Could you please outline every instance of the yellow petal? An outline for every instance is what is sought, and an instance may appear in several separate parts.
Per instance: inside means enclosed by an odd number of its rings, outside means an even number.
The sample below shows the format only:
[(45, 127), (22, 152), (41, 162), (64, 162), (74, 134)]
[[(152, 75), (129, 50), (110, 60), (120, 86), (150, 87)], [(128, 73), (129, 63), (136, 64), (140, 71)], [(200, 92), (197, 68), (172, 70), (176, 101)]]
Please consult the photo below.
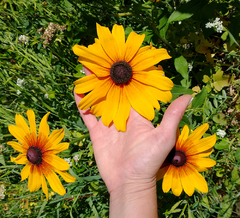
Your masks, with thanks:
[(212, 136), (207, 137), (200, 140), (188, 149), (186, 153), (188, 155), (194, 155), (208, 150), (214, 146), (216, 142), (216, 135), (212, 135)]
[(162, 188), (164, 193), (167, 193), (172, 187), (173, 176), (173, 172), (175, 169), (175, 167), (171, 166), (169, 166), (169, 167), (163, 178)]
[(57, 169), (54, 170), (67, 182), (70, 183), (75, 182), (76, 178), (77, 177), (74, 177), (69, 174), (65, 171), (61, 171)]
[(51, 154), (56, 154), (68, 149), (69, 147), (69, 143), (63, 142), (65, 143), (60, 143), (55, 145), (50, 148), (49, 152), (51, 152)]
[(91, 74), (87, 76), (85, 76), (75, 81), (74, 82), (75, 87), (76, 86), (82, 84), (90, 82), (90, 83), (94, 83), (94, 81), (98, 80), (98, 79), (95, 74)]
[(184, 167), (181, 167), (180, 175), (181, 181), (182, 186), (184, 191), (188, 196), (192, 196), (195, 190), (194, 181), (192, 176), (193, 172), (185, 165)]
[(43, 174), (42, 173), (41, 180), (43, 193), (46, 195), (47, 201), (48, 199), (48, 189), (46, 181)]
[(186, 143), (189, 142), (198, 142), (203, 135), (208, 129), (209, 127), (208, 123), (206, 123), (202, 125), (193, 131), (190, 135), (186, 141)]
[[(84, 66), (90, 70), (93, 74), (99, 78), (104, 77), (110, 76), (110, 66), (109, 68), (100, 66), (101, 65), (98, 65), (88, 61), (88, 60), (85, 61), (81, 60), (81, 61), (78, 59), (83, 65)], [(112, 64), (111, 65), (112, 67)]]
[(158, 63), (163, 60), (171, 58), (168, 53), (166, 49), (160, 48), (162, 49), (148, 50), (146, 51), (136, 55), (132, 61), (131, 60), (130, 64), (132, 67), (133, 71), (141, 71), (146, 69)]
[(38, 166), (34, 165), (32, 165), (30, 171), (28, 183), (28, 187), (31, 193), (32, 192), (37, 191), (41, 186), (41, 177), (42, 173), (39, 169)]
[(187, 125), (185, 125), (182, 130), (180, 135), (177, 140), (176, 145), (176, 149), (181, 149), (182, 147), (182, 146), (188, 137), (189, 135), (189, 129)]
[(193, 157), (195, 158), (188, 157), (188, 162), (195, 166), (199, 167), (210, 168), (214, 166), (215, 164), (216, 166), (216, 161), (212, 159), (208, 158), (203, 158)]
[(42, 146), (44, 145), (48, 137), (49, 133), (49, 126), (47, 122), (48, 117), (50, 113), (49, 111), (41, 120), (39, 127), (38, 142), (40, 143), (41, 141)]
[(167, 103), (172, 99), (172, 95), (171, 91), (163, 91), (151, 86), (147, 86), (147, 88), (149, 91), (150, 93), (151, 91), (152, 96), (162, 102)]
[(37, 136), (36, 125), (35, 118), (35, 114), (33, 110), (28, 110), (27, 113), (28, 118), (30, 126), (30, 130), (32, 142), (31, 141), (32, 145), (35, 145), (37, 141)]
[(120, 99), (119, 106), (116, 115), (113, 120), (115, 126), (118, 131), (126, 131), (126, 123), (130, 113), (131, 107), (131, 106), (126, 95), (125, 91), (122, 89), (121, 88)]
[(99, 86), (100, 84), (101, 86), (102, 81), (96, 78), (97, 77), (93, 74), (91, 75), (94, 75), (95, 79), (88, 81), (90, 82), (85, 82), (80, 84), (76, 86), (74, 91), (76, 92), (74, 93), (80, 94), (84, 94), (93, 90), (94, 88)]
[(63, 195), (67, 192), (66, 191), (62, 185), (57, 175), (52, 171), (50, 165), (49, 167), (47, 163), (44, 167), (44, 168), (43, 172), (45, 176), (48, 181), (50, 186), (54, 192), (58, 193), (59, 195)]
[(22, 145), (18, 143), (13, 141), (10, 141), (6, 143), (14, 148), (13, 149), (17, 150), (18, 152), (25, 153), (27, 152), (27, 149), (22, 146)]
[(49, 163), (47, 164), (51, 165), (56, 168), (60, 170), (67, 170), (71, 167), (70, 166), (66, 161), (55, 155), (51, 154), (49, 156), (48, 152), (45, 152), (43, 156), (43, 161)]
[(179, 175), (179, 168), (175, 167), (175, 170), (173, 170), (172, 181), (172, 191), (175, 196), (180, 196), (180, 195), (182, 192), (182, 188), (181, 179)]
[(106, 68), (110, 68), (111, 66), (109, 58), (107, 59), (100, 54), (99, 55), (98, 51), (92, 52), (92, 49), (89, 49), (84, 46), (76, 45), (74, 45), (73, 50), (74, 53), (78, 56), (79, 56), (79, 62), (81, 62), (84, 66), (84, 63), (82, 61), (88, 62), (93, 64), (101, 66)]
[(143, 85), (144, 84), (137, 82), (139, 81), (132, 80), (134, 86), (136, 86), (137, 90), (138, 88), (140, 92), (141, 90), (142, 96), (143, 96), (148, 100), (149, 104), (150, 104), (159, 111), (160, 110), (160, 106), (158, 101), (157, 98), (155, 98), (151, 92), (151, 87), (149, 90), (149, 86)]
[(135, 110), (144, 117), (149, 120), (151, 120), (154, 118), (155, 114), (155, 112), (152, 106), (148, 101), (137, 88), (133, 83), (134, 82), (130, 82), (128, 85), (124, 86), (124, 90), (130, 103), (134, 110)]
[(26, 122), (22, 116), (18, 114), (16, 114), (15, 118), (16, 126), (23, 130), (24, 134), (25, 137), (26, 135), (29, 136), (30, 134), (29, 128)]
[(105, 103), (104, 108), (102, 115), (102, 121), (105, 126), (109, 126), (115, 116), (119, 105), (119, 101), (120, 95), (121, 87), (117, 86), (118, 85), (113, 84), (111, 88), (110, 88), (108, 93), (107, 96)]
[(125, 48), (125, 33), (124, 29), (122, 25), (118, 25), (116, 23), (113, 27), (112, 32), (112, 34), (118, 46), (119, 54), (119, 60), (124, 60)]
[(22, 154), (18, 155), (16, 158), (12, 158), (11, 161), (13, 160), (15, 163), (19, 164), (23, 164), (28, 163), (28, 158), (27, 160), (26, 154)]
[(53, 130), (51, 134), (48, 139), (48, 142), (43, 146), (43, 150), (45, 151), (50, 150), (52, 150), (52, 146), (55, 146), (56, 145), (63, 139), (64, 135), (64, 129), (59, 129), (61, 130)]
[(119, 60), (119, 53), (118, 46), (115, 39), (108, 28), (102, 26), (97, 23), (97, 31), (98, 37), (103, 48), (106, 54), (110, 57), (113, 62), (115, 62)]
[(80, 109), (85, 110), (87, 109), (94, 104), (95, 104), (102, 101), (106, 96), (110, 88), (113, 83), (112, 83), (111, 79), (105, 80), (104, 80), (102, 84), (98, 87), (97, 87), (83, 98), (80, 102), (78, 106)]
[(192, 174), (194, 182), (195, 188), (199, 190), (200, 192), (207, 193), (208, 191), (208, 186), (206, 181), (200, 173), (195, 169), (193, 169), (195, 168), (190, 166), (192, 165), (189, 165), (194, 173)]
[(125, 59), (126, 62), (130, 62), (132, 59), (136, 59), (134, 58), (133, 57), (135, 56), (139, 49), (142, 44), (145, 37), (145, 34), (141, 35), (136, 34), (135, 32), (131, 32), (128, 37), (126, 42)]
[(21, 128), (18, 127), (13, 125), (9, 125), (8, 128), (9, 132), (22, 144), (25, 149), (28, 149), (30, 142), (28, 139), (29, 138), (24, 136), (26, 136), (24, 132)]
[(149, 71), (151, 72), (140, 72), (134, 73), (133, 78), (144, 84), (155, 87), (156, 88), (165, 91), (163, 90), (167, 91), (171, 90), (173, 87), (173, 82), (168, 78), (159, 74), (159, 72), (155, 73), (154, 71)]
[(29, 163), (28, 164), (27, 163), (23, 169), (22, 168), (21, 175), (21, 182), (27, 178), (29, 177), (31, 165), (33, 164)]
[(94, 114), (97, 118), (98, 117), (102, 116), (104, 108), (105, 108), (105, 99), (104, 99), (100, 102), (98, 102), (98, 103), (91, 106), (90, 113)]

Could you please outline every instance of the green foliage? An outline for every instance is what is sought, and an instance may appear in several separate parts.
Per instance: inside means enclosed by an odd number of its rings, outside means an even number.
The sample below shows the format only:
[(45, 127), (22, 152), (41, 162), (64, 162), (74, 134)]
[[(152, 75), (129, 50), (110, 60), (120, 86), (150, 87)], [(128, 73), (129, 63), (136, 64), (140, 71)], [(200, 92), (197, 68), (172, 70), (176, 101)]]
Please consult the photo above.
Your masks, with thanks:
[[(114, 23), (123, 24), (127, 36), (132, 30), (140, 34), (145, 34), (144, 45), (151, 44), (157, 48), (165, 47), (173, 58), (160, 63), (168, 77), (172, 79), (175, 85), (172, 91), (173, 100), (183, 94), (190, 94), (195, 97), (187, 109), (179, 126), (188, 125), (192, 130), (206, 122), (210, 123), (210, 128), (206, 135), (217, 133), (217, 142), (211, 157), (217, 161), (217, 165), (204, 174), (209, 186), (209, 194), (203, 194), (196, 191), (191, 198), (182, 193), (181, 197), (176, 197), (170, 193), (164, 194), (161, 189), (161, 181), (158, 182), (159, 217), (237, 217), (240, 212), (240, 197), (239, 192), (240, 180), (240, 128), (240, 55), (239, 51), (240, 35), (240, 4), (238, 0), (226, 1), (222, 0), (200, 1), (196, 0), (186, 1), (163, 0), (156, 3), (150, 1), (124, 0), (89, 1), (85, 0), (33, 0), (2, 0), (0, 4), (0, 89), (0, 184), (6, 188), (4, 199), (0, 199), (0, 217), (108, 217), (109, 208), (108, 203), (109, 196), (104, 183), (101, 179), (94, 159), (92, 147), (88, 131), (79, 114), (73, 97), (74, 81), (84, 76), (82, 68), (72, 50), (74, 44), (88, 45), (93, 43), (96, 36), (96, 22), (100, 24), (111, 28)], [(50, 130), (64, 128), (65, 132), (65, 137), (63, 141), (70, 142), (70, 148), (59, 155), (63, 158), (69, 158), (72, 165), (68, 173), (77, 177), (76, 182), (69, 184), (63, 183), (67, 192), (63, 197), (51, 192), (51, 199), (47, 202), (41, 190), (31, 194), (27, 187), (27, 180), (21, 182), (20, 172), (23, 168), (10, 162), (10, 156), (17, 157), (17, 152), (7, 145), (7, 141), (14, 140), (8, 131), (8, 125), (14, 124), (15, 113), (21, 114), (25, 117), (27, 108), (35, 110), (37, 125), (42, 116), (50, 111), (49, 122)], [(168, 105), (162, 105), (160, 112), (156, 111), (154, 126), (160, 122)], [(208, 28), (206, 24), (213, 22), (218, 17), (222, 22), (222, 26), (218, 23), (220, 30), (215, 27)], [(224, 137), (218, 134), (219, 129), (227, 132)], [(79, 158), (77, 161), (73, 159), (77, 154)]]

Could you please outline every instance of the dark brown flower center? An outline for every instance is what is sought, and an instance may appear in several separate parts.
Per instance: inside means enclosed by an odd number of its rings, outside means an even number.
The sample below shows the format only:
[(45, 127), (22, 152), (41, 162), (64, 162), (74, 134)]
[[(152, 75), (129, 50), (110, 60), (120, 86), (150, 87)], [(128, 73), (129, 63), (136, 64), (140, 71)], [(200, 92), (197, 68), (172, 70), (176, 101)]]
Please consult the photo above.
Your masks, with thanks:
[(175, 166), (175, 167), (179, 167), (184, 165), (186, 162), (186, 156), (184, 152), (179, 150), (175, 150), (174, 154), (173, 152), (172, 155), (171, 164)]
[(32, 146), (31, 148), (30, 146), (27, 152), (27, 158), (29, 161), (30, 162), (35, 165), (38, 165), (42, 163), (42, 154), (41, 150), (37, 147)]
[(110, 74), (111, 78), (116, 85), (127, 84), (130, 80), (132, 77), (132, 69), (130, 65), (125, 61), (118, 61), (113, 64), (110, 70)]

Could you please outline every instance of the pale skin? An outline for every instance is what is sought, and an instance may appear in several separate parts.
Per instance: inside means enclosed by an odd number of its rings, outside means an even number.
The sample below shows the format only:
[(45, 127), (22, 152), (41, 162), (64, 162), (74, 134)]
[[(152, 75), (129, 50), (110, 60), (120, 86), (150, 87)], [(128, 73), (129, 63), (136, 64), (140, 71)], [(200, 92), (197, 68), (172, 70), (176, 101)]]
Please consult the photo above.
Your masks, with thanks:
[[(96, 161), (100, 174), (106, 185), (110, 194), (110, 218), (131, 218), (142, 218), (149, 217), (153, 218), (158, 217), (156, 189), (156, 174), (158, 170), (175, 144), (178, 126), (186, 109), (192, 98), (190, 95), (183, 95), (172, 102), (166, 111), (160, 124), (156, 129), (152, 123), (140, 115), (132, 108), (127, 123), (127, 128), (126, 132), (118, 132), (114, 125), (108, 127), (104, 126), (101, 120), (97, 120), (95, 116), (89, 113), (89, 110), (84, 111), (80, 110), (79, 111), (90, 133), (90, 137), (92, 142)], [(74, 93), (77, 106), (83, 96)], [(90, 71), (84, 68), (86, 75), (90, 75)]]

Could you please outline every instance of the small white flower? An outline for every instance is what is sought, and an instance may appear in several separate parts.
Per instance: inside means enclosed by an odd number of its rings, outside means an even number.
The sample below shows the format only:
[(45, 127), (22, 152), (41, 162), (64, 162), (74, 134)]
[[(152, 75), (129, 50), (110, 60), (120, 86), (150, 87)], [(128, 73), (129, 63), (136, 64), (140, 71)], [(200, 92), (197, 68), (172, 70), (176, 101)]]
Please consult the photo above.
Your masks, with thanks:
[(73, 157), (74, 162), (75, 160), (76, 166), (79, 160), (79, 154), (75, 154)]
[(25, 35), (21, 35), (20, 34), (19, 39), (20, 42), (25, 44), (26, 45), (28, 43), (29, 39), (29, 37)]
[(18, 87), (23, 88), (23, 86), (25, 82), (25, 80), (23, 79), (18, 78), (17, 81), (17, 86), (20, 86)]
[(214, 19), (216, 20), (210, 20), (210, 22), (206, 23), (205, 26), (207, 28), (215, 28), (216, 32), (221, 33), (222, 33), (223, 27), (223, 21), (220, 21), (220, 18), (218, 17), (216, 18)]
[(70, 168), (72, 165), (72, 163), (70, 158), (64, 158), (64, 159), (68, 164), (69, 162)]
[(209, 22), (205, 24), (205, 27), (208, 28), (212, 28), (213, 27), (212, 23)]
[(19, 90), (17, 90), (17, 95), (20, 95), (21, 93), (21, 91)]
[(48, 93), (45, 93), (44, 98), (48, 99), (49, 98)]
[(216, 135), (222, 138), (224, 138), (226, 134), (227, 133), (223, 130), (218, 129), (216, 133)]

